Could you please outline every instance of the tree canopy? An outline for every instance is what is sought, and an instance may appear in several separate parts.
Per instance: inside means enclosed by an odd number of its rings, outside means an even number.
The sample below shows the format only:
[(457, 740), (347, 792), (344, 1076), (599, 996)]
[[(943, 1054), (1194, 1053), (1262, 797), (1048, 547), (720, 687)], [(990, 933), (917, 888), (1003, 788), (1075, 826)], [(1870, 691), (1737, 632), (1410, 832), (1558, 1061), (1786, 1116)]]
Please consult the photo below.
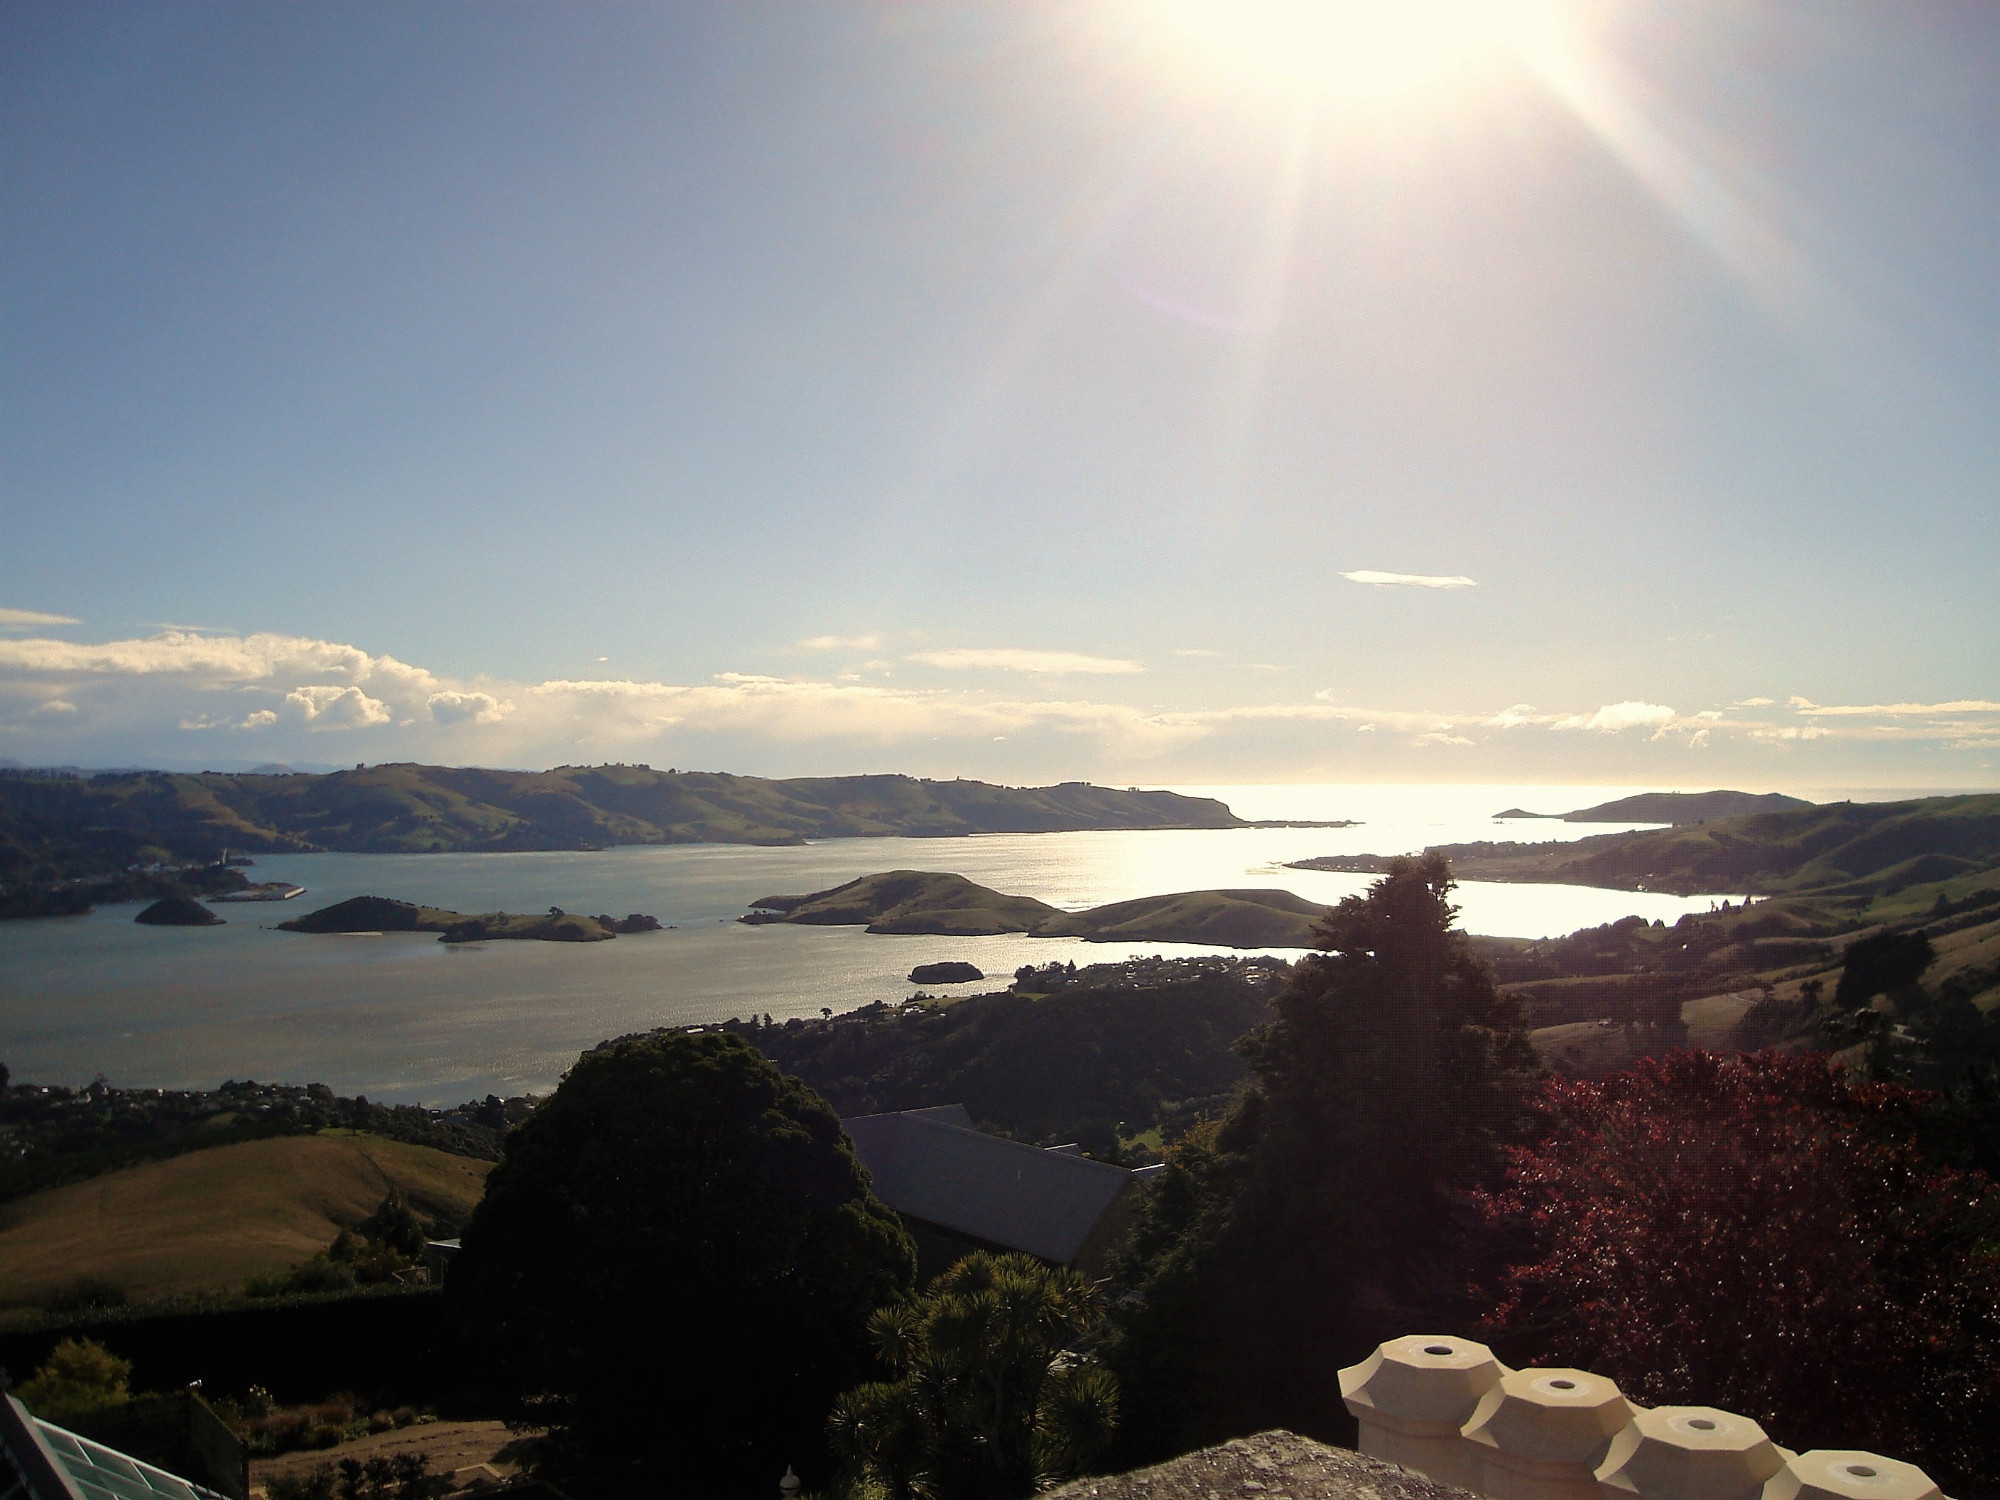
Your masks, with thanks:
[(879, 1351), (898, 1379), (862, 1385), (840, 1397), (828, 1424), (835, 1446), (845, 1461), (851, 1491), (873, 1484), (893, 1500), (1013, 1500), (1083, 1469), (1107, 1445), (1118, 1417), (1116, 1383), (1106, 1371), (1063, 1361), (1062, 1352), (1089, 1332), (1101, 1316), (1095, 1293), (1076, 1273), (1018, 1254), (996, 1256), (980, 1251), (942, 1272), (921, 1299), (878, 1311), (869, 1326)]
[(2000, 1418), (2000, 1194), (1983, 1174), (1937, 1168), (1912, 1135), (1932, 1095), (1855, 1077), (1823, 1057), (1679, 1052), (1603, 1080), (1549, 1081), (1538, 1105), (1546, 1131), (1535, 1146), (1514, 1150), (1505, 1185), (1485, 1201), (1491, 1224), (1523, 1246), (1489, 1321), (1493, 1341), (1510, 1361), (1582, 1365), (1613, 1377), (1637, 1401), (1721, 1406), (1754, 1417), (1788, 1447), (1869, 1448), (1921, 1464), (1954, 1494), (1989, 1493), (1991, 1441)]
[(1497, 1178), (1503, 1146), (1527, 1125), (1527, 1102), (1540, 1071), (1517, 1006), (1502, 997), (1455, 927), (1451, 875), (1439, 856), (1394, 861), (1381, 881), (1332, 909), (1317, 933), (1324, 952), (1298, 965), (1274, 1003), (1274, 1019), (1243, 1042), (1253, 1080), (1219, 1131), (1193, 1137), (1171, 1156), (1128, 1273), (1140, 1295), (1110, 1353), (1128, 1393), (1130, 1459), (1198, 1440), (1280, 1424), (1312, 1435), (1344, 1436), (1349, 1428), (1329, 1371), (1363, 1356), (1375, 1342), (1463, 1313), (1468, 1188)]
[(447, 1283), (447, 1293), (519, 1417), (550, 1427), (547, 1469), (578, 1494), (763, 1490), (791, 1463), (810, 1479), (826, 1473), (823, 1421), (836, 1395), (868, 1373), (867, 1319), (874, 1310), (908, 1293), (915, 1254), (896, 1217), (875, 1199), (830, 1107), (735, 1036), (672, 1032), (585, 1054), (550, 1100), (510, 1134)]

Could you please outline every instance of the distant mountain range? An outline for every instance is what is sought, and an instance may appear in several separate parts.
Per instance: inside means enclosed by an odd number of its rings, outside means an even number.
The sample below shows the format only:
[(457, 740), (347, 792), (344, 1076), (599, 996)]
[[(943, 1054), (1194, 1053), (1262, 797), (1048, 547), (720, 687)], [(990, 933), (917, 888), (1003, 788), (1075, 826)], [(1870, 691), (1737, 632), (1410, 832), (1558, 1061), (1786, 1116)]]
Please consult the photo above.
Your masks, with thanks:
[(136, 862), (214, 860), (224, 848), (244, 852), (308, 851), (407, 852), (587, 849), (624, 844), (722, 843), (783, 845), (830, 837), (1246, 827), (1222, 802), (1161, 791), (1122, 791), (1076, 782), (1032, 789), (887, 775), (776, 780), (711, 772), (658, 771), (633, 764), (529, 772), (390, 764), (324, 774), (137, 773), (72, 779), (25, 772), (0, 772), (0, 883), (54, 880), (123, 869)]
[(1660, 823), (1677, 825), (1701, 823), (1716, 819), (1808, 807), (1814, 805), (1806, 800), (1775, 793), (1754, 794), (1730, 790), (1718, 790), (1701, 793), (1661, 793), (1641, 794), (1562, 814), (1538, 813), (1512, 808), (1494, 815), (1496, 819), (1548, 819), (1576, 823)]

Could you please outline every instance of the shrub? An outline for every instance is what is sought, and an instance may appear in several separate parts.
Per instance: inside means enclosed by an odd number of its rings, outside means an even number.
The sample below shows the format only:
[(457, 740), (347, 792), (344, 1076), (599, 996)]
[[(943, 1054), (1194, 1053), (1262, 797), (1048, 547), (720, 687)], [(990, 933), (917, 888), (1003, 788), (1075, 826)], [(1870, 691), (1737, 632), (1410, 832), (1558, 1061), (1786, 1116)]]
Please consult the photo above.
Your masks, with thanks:
[(1922, 1465), (1954, 1493), (1973, 1493), (2000, 1422), (2000, 1193), (1984, 1175), (1937, 1169), (1912, 1136), (1932, 1095), (1855, 1078), (1825, 1058), (1678, 1052), (1600, 1081), (1550, 1081), (1539, 1104), (1547, 1132), (1537, 1146), (1515, 1150), (1504, 1187), (1484, 1200), (1491, 1223), (1523, 1245), (1488, 1322), (1510, 1360), (1579, 1365), (1610, 1375), (1637, 1401), (1722, 1406), (1754, 1417), (1790, 1447), (1871, 1448)]
[(98, 1341), (65, 1338), (58, 1343), (43, 1366), (12, 1392), (37, 1416), (60, 1425), (86, 1413), (128, 1399), (132, 1363), (115, 1355)]

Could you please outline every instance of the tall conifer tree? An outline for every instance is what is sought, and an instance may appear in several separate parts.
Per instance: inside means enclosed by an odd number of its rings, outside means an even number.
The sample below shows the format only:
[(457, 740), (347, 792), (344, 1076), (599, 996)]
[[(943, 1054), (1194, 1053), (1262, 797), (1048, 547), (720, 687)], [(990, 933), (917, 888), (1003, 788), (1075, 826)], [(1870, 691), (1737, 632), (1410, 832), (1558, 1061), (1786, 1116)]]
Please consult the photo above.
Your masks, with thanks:
[(1451, 874), (1441, 856), (1397, 861), (1366, 894), (1341, 901), (1318, 930), (1323, 952), (1301, 963), (1275, 1004), (1274, 1020), (1239, 1044), (1253, 1067), (1253, 1082), (1209, 1147), (1197, 1142), (1174, 1168), (1200, 1187), (1201, 1206), (1189, 1216), (1184, 1193), (1166, 1195), (1188, 1228), (1132, 1275), (1144, 1300), (1128, 1317), (1113, 1356), (1126, 1383), (1133, 1458), (1221, 1435), (1277, 1425), (1324, 1437), (1346, 1434), (1334, 1372), (1385, 1338), (1462, 1320), (1467, 1267), (1468, 1190), (1496, 1177), (1502, 1145), (1521, 1131), (1540, 1070), (1517, 1005), (1502, 997), (1454, 924)]

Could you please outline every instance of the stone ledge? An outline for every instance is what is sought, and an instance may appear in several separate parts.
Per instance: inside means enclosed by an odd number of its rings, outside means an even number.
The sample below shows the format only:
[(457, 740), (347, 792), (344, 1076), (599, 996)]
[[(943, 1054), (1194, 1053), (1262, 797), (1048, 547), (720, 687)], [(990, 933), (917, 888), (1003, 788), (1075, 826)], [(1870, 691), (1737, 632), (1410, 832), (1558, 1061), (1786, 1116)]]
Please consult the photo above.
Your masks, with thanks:
[(1190, 1453), (1160, 1465), (1123, 1474), (1079, 1479), (1052, 1492), (1045, 1500), (1473, 1500), (1466, 1491), (1435, 1482), (1400, 1466), (1277, 1430)]

